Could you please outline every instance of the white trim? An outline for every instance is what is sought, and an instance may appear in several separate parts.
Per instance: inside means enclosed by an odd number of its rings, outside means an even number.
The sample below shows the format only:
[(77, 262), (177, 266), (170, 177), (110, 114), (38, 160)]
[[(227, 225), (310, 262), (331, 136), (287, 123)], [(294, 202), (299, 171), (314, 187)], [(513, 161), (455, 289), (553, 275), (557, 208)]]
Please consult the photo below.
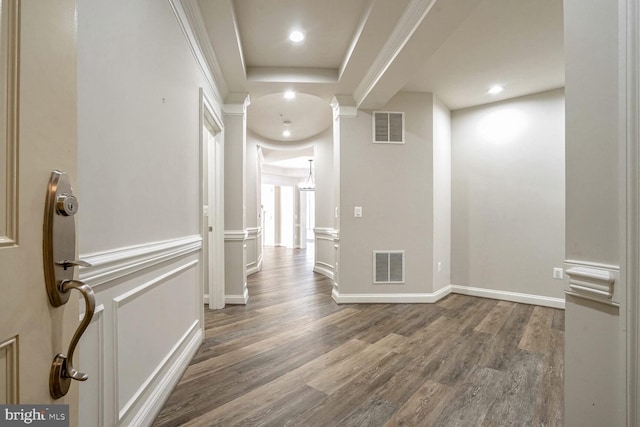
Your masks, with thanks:
[(249, 296), (247, 288), (245, 284), (243, 295), (225, 295), (225, 302), (226, 304), (235, 305), (246, 305), (248, 301)]
[(239, 116), (244, 116), (246, 113), (246, 111), (251, 102), (249, 94), (236, 94), (237, 96), (229, 97), (238, 99), (238, 102), (229, 102), (222, 105), (222, 110), (224, 115)]
[(585, 267), (573, 267), (566, 270), (567, 275), (570, 277), (569, 283), (569, 287), (572, 293), (579, 295), (585, 294), (593, 298), (597, 298), (609, 300), (613, 297), (615, 278), (609, 271), (602, 269), (597, 269)]
[(96, 287), (112, 281), (135, 273), (158, 264), (167, 262), (200, 251), (202, 247), (202, 238), (198, 235), (194, 235), (175, 239), (148, 243), (82, 255), (79, 258), (91, 263), (91, 267), (81, 267), (79, 279), (95, 288)]
[(165, 374), (142, 405), (129, 424), (131, 426), (136, 426), (151, 425), (153, 421), (161, 411), (164, 404), (179, 381), (190, 362), (197, 352), (204, 337), (202, 329), (198, 328), (199, 322), (197, 319), (165, 357), (150, 377), (152, 382), (158, 374), (165, 366), (169, 360), (173, 358), (179, 349), (194, 329), (197, 329), (194, 335), (184, 347), (182, 351), (175, 359)]
[(247, 266), (247, 275), (251, 275), (261, 271), (263, 263), (263, 259), (262, 254), (258, 257), (258, 261), (250, 266), (251, 267)]
[(339, 304), (352, 303), (434, 303), (438, 301), (451, 293), (451, 286), (447, 286), (432, 293), (400, 293), (378, 294), (340, 294), (335, 287), (332, 291), (332, 297), (335, 302)]
[(228, 91), (227, 86), (219, 66), (218, 61), (210, 45), (208, 37), (203, 37), (199, 25), (202, 20), (198, 5), (191, 5), (189, 0), (168, 0), (176, 17), (190, 49), (202, 74), (207, 82), (217, 101), (221, 103), (224, 99)]
[(138, 297), (141, 293), (162, 283), (171, 277), (175, 276), (185, 271), (198, 264), (199, 260), (193, 260), (157, 277), (118, 296), (119, 297), (112, 298), (116, 306), (116, 312), (120, 305), (127, 303), (127, 301)]
[(5, 351), (8, 359), (6, 365), (3, 369), (6, 369), (6, 380), (7, 380), (5, 393), (7, 398), (7, 404), (19, 404), (18, 387), (18, 344), (17, 337), (12, 337), (0, 343), (0, 351)]
[[(165, 282), (170, 278), (179, 274), (193, 267), (198, 264), (199, 260), (193, 260), (140, 285), (114, 298), (113, 299), (114, 311), (113, 325), (114, 331), (113, 336), (114, 344), (112, 349), (113, 353), (113, 371), (115, 375), (114, 393), (115, 411), (116, 418), (120, 423), (127, 415), (127, 414), (140, 398), (149, 385), (155, 378), (171, 356), (186, 337), (181, 338), (178, 342), (153, 372), (133, 394), (122, 408), (119, 408), (119, 387), (118, 380), (119, 376), (118, 343), (119, 317), (119, 308), (131, 300), (141, 296), (151, 289)], [(200, 319), (197, 319), (191, 327), (189, 331), (200, 324)]]
[(519, 303), (530, 304), (561, 309), (565, 309), (565, 300), (561, 298), (548, 297), (544, 296), (506, 291), (481, 288), (467, 286), (451, 285), (452, 292), (459, 294), (507, 301)]
[(572, 260), (568, 259), (563, 261), (566, 264), (570, 264), (581, 267), (594, 268), (604, 269), (618, 271), (620, 270), (620, 266), (618, 265), (607, 264), (588, 261), (576, 260)]
[[(94, 314), (89, 326), (94, 325), (97, 329), (98, 348), (95, 351), (97, 357), (98, 371), (97, 375), (98, 389), (98, 396), (96, 397), (98, 402), (98, 413), (96, 417), (99, 427), (103, 427), (105, 424), (105, 411), (104, 407), (105, 399), (105, 362), (104, 358), (105, 352), (105, 333), (104, 328), (105, 320), (105, 309), (104, 304), (100, 304), (95, 307)], [(80, 361), (78, 365), (82, 365), (82, 359), (84, 351), (80, 349), (79, 356)], [(79, 313), (79, 321), (82, 321), (86, 313)], [(82, 302), (78, 301), (80, 305), (84, 305)], [(92, 377), (93, 382), (97, 380)]]
[(197, 48), (204, 60), (216, 86), (223, 99), (228, 92), (228, 88), (218, 60), (210, 40), (197, 0), (182, 0), (181, 2), (191, 30), (197, 43)]
[(379, 52), (371, 66), (364, 77), (354, 91), (354, 97), (358, 106), (362, 104), (366, 97), (372, 92), (374, 87), (382, 77), (417, 29), (428, 14), (436, 2), (436, 0), (410, 0), (402, 15), (397, 22), (392, 32)]
[[(321, 274), (332, 280), (333, 280), (335, 276), (334, 274), (333, 267), (328, 264), (320, 262), (317, 262), (315, 266), (313, 268), (313, 272), (320, 274)], [(328, 267), (330, 268), (326, 268), (321, 265), (323, 265)]]
[(230, 241), (240, 241), (244, 242), (247, 238), (249, 233), (245, 230), (225, 230), (224, 233), (224, 240), (225, 242)]
[(355, 104), (355, 100), (351, 97), (336, 95), (330, 102), (333, 112), (333, 117), (334, 121), (340, 118), (357, 118), (357, 114), (358, 110)]
[(624, 146), (620, 148), (626, 163), (622, 163), (625, 170), (626, 197), (624, 209), (623, 226), (627, 228), (622, 240), (624, 244), (622, 249), (625, 254), (621, 279), (626, 288), (626, 350), (625, 354), (626, 402), (626, 424), (631, 427), (640, 424), (640, 341), (638, 337), (640, 329), (640, 172), (639, 164), (640, 158), (640, 61), (640, 0), (625, 0), (620, 2), (620, 13), (619, 18), (622, 31), (620, 35), (620, 56), (625, 59), (620, 65), (620, 78), (619, 95), (622, 100), (621, 111), (624, 120), (621, 131)]

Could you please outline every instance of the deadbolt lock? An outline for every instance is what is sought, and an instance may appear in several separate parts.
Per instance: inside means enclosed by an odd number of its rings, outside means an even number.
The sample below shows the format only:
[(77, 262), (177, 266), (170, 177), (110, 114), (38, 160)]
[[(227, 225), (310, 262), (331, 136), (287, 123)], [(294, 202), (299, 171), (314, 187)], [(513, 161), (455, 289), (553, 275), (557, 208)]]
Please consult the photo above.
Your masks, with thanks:
[(64, 193), (59, 195), (56, 199), (56, 211), (59, 215), (68, 216), (72, 216), (76, 214), (78, 209), (78, 201), (76, 197), (71, 194)]

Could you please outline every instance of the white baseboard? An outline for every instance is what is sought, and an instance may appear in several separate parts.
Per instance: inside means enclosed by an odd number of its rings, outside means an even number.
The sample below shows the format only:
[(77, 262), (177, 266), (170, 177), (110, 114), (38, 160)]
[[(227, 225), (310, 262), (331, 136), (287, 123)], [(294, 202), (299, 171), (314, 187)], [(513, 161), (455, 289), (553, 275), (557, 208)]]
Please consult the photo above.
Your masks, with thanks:
[(258, 261), (254, 264), (250, 266), (247, 266), (247, 274), (248, 276), (256, 273), (260, 271), (261, 271), (262, 267), (263, 260), (261, 256)]
[(245, 287), (243, 295), (225, 295), (225, 304), (236, 305), (246, 305), (248, 301), (249, 296), (248, 294), (248, 290), (245, 285)]
[(502, 300), (519, 303), (529, 304), (561, 309), (565, 309), (565, 300), (562, 298), (556, 298), (536, 295), (489, 289), (455, 285), (451, 285), (451, 291), (454, 293), (479, 297)]
[(316, 264), (313, 269), (314, 272), (321, 274), (333, 280), (334, 278), (334, 272), (331, 270), (325, 267)]
[(151, 425), (162, 409), (164, 404), (172, 392), (198, 350), (203, 341), (204, 336), (202, 329), (198, 329), (192, 337), (158, 384), (149, 397), (143, 404), (132, 419), (129, 425), (134, 426), (146, 426)]
[(528, 294), (464, 286), (450, 285), (431, 293), (404, 293), (382, 294), (341, 294), (335, 289), (332, 290), (332, 297), (335, 302), (339, 304), (354, 303), (434, 303), (438, 301), (451, 293), (501, 300), (519, 303), (529, 304), (561, 309), (565, 309), (565, 300), (561, 298), (557, 298)]
[(432, 293), (407, 293), (373, 294), (341, 294), (335, 288), (332, 292), (332, 297), (335, 302), (339, 304), (356, 303), (434, 303), (448, 295), (451, 291), (451, 287), (447, 286)]

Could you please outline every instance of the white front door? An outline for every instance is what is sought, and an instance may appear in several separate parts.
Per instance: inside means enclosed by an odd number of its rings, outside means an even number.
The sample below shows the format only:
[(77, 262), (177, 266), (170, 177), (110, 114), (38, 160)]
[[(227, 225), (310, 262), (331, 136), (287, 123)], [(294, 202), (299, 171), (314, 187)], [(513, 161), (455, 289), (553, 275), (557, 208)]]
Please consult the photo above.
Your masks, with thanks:
[(77, 425), (78, 384), (74, 380), (68, 395), (55, 401), (49, 394), (49, 375), (54, 355), (67, 352), (71, 336), (78, 325), (78, 294), (73, 291), (68, 304), (55, 308), (50, 305), (45, 288), (43, 258), (43, 222), (46, 191), (51, 172), (56, 168), (68, 172), (73, 187), (77, 176), (76, 104), (76, 39), (75, 0), (6, 0), (1, 2), (0, 93), (0, 214), (0, 404), (40, 404), (61, 403), (70, 404), (71, 425)]

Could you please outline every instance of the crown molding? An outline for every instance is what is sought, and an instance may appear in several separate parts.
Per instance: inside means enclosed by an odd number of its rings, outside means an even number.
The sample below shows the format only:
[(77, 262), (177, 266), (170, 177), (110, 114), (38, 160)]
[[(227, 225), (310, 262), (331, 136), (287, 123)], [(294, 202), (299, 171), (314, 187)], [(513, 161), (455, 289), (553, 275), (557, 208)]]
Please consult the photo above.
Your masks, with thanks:
[(211, 45), (201, 12), (196, 0), (169, 0), (170, 3), (196, 61), (209, 85), (210, 86), (217, 101), (221, 103), (228, 94), (228, 88), (215, 53)]
[(373, 90), (376, 85), (390, 66), (436, 3), (437, 0), (411, 0), (405, 10), (391, 34), (378, 54), (362, 80), (359, 84), (354, 92), (354, 97), (356, 101), (356, 105), (360, 105)]

